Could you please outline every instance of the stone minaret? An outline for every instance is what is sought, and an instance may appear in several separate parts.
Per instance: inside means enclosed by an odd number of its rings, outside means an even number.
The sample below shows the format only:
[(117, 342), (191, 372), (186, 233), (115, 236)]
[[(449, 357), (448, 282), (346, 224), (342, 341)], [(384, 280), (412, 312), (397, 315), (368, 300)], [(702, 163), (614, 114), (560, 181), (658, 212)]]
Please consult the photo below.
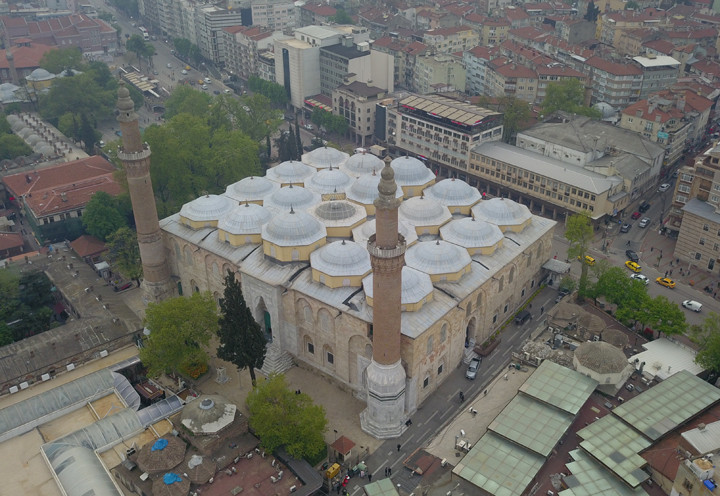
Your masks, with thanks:
[(373, 273), (373, 358), (367, 369), (367, 382), (368, 386), (367, 409), (361, 413), (362, 430), (378, 438), (386, 439), (400, 436), (406, 428), (405, 401), (406, 374), (401, 362), (400, 350), (401, 344), (401, 303), (402, 279), (401, 275), (406, 247), (405, 239), (398, 233), (398, 210), (401, 200), (396, 197), (397, 184), (394, 179), (394, 172), (390, 165), (390, 158), (386, 158), (378, 187), (379, 196), (374, 202), (376, 209), (376, 234), (370, 237), (368, 245)]
[(139, 128), (138, 117), (134, 109), (134, 103), (127, 88), (121, 82), (118, 92), (117, 117), (122, 135), (122, 145), (117, 154), (125, 168), (134, 216), (143, 271), (143, 289), (146, 302), (157, 302), (172, 295), (170, 275), (161, 235), (150, 173), (150, 147), (142, 142)]

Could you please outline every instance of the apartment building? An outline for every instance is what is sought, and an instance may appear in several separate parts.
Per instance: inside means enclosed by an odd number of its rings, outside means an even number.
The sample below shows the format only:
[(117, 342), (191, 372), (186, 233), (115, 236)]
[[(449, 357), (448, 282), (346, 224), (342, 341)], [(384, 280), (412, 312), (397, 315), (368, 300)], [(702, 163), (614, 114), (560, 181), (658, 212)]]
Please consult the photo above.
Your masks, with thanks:
[(202, 6), (197, 9), (195, 26), (197, 41), (197, 45), (202, 55), (216, 64), (223, 65), (224, 61), (225, 50), (221, 33), (223, 28), (240, 25), (242, 24), (242, 17), (240, 12), (225, 9), (214, 6)]
[(680, 62), (669, 56), (659, 56), (652, 54), (648, 54), (648, 56), (636, 56), (631, 60), (641, 69), (643, 74), (640, 95), (641, 99), (648, 98), (650, 94), (670, 87), (678, 80)]
[(583, 19), (569, 18), (564, 17), (555, 23), (555, 33), (561, 40), (574, 45), (593, 39), (595, 36), (595, 23)]
[(468, 26), (454, 26), (452, 27), (442, 28), (426, 31), (423, 36), (423, 43), (436, 53), (453, 53), (467, 50), (478, 45), (479, 41), (478, 33)]
[(596, 23), (596, 38), (602, 42), (611, 46), (616, 46), (627, 31), (645, 28), (668, 28), (672, 26), (671, 21), (671, 16), (665, 11), (654, 8), (648, 8), (639, 12), (628, 10), (612, 11), (599, 14)]
[(379, 39), (372, 43), (372, 49), (393, 56), (393, 62), (394, 86), (409, 89), (413, 87), (414, 70), (417, 58), (422, 55), (427, 51), (427, 46), (420, 42), (415, 41), (411, 42), (394, 37), (387, 36)]
[(281, 31), (295, 26), (296, 22), (296, 15), (294, 2), (286, 0), (254, 0), (251, 5), (252, 26), (265, 26), (271, 31)]
[(490, 49), (484, 46), (478, 46), (463, 52), (463, 63), (466, 69), (466, 92), (470, 95), (482, 95), (486, 93), (486, 79), (487, 65), (491, 59), (495, 57), (494, 52)]
[(511, 28), (511, 23), (506, 17), (489, 17), (484, 15), (472, 13), (464, 16), (462, 23), (472, 28), (479, 33), (479, 40), (478, 44), (482, 46), (495, 46), (500, 44), (508, 37), (508, 33)]
[(331, 96), (334, 89), (347, 83), (346, 78), (351, 74), (355, 75), (359, 81), (371, 80), (370, 47), (368, 42), (355, 46), (351, 37), (343, 37), (338, 44), (320, 48), (320, 62), (321, 94)]
[(592, 103), (605, 102), (616, 108), (622, 108), (639, 99), (642, 90), (643, 78), (643, 72), (637, 65), (624, 63), (612, 62), (596, 56), (593, 56), (586, 60), (582, 70), (587, 71), (590, 80), (592, 89)]
[(440, 54), (438, 55), (425, 55), (416, 58), (412, 88), (416, 93), (424, 94), (454, 91), (466, 92), (466, 72), (462, 62), (462, 58), (449, 54)]
[(504, 57), (500, 57), (493, 60), (488, 64), (486, 74), (486, 90), (489, 95), (496, 97), (511, 96), (527, 102), (533, 102), (536, 100), (538, 83), (538, 75), (534, 70), (525, 66), (510, 61)]
[(330, 18), (336, 15), (337, 11), (335, 8), (328, 5), (307, 3), (298, 8), (298, 23), (297, 25), (302, 27), (326, 24), (330, 22)]
[(332, 100), (333, 112), (344, 117), (348, 123), (349, 129), (353, 136), (356, 144), (362, 147), (370, 145), (375, 131), (375, 116), (377, 104), (385, 98), (386, 90), (357, 81), (350, 84), (341, 86), (335, 89), (332, 94)]
[(289, 38), (278, 31), (274, 32), (264, 26), (235, 26), (224, 28), (221, 32), (225, 49), (225, 69), (246, 81), (251, 75), (258, 75), (258, 54), (274, 47), (275, 40)]
[(439, 95), (412, 95), (398, 101), (394, 108), (387, 107), (387, 133), (385, 137), (391, 152), (399, 155), (410, 154), (421, 159), (438, 175), (444, 177), (456, 177), (462, 180), (468, 180), (468, 168), (471, 147), (484, 142), (501, 140), (503, 114)]
[(258, 52), (256, 61), (257, 67), (257, 76), (264, 80), (272, 82), (277, 82), (275, 78), (276, 71), (275, 68), (275, 55), (272, 49)]
[(581, 82), (584, 87), (587, 83), (587, 76), (584, 74), (571, 68), (560, 62), (555, 62), (548, 64), (541, 64), (534, 67), (537, 77), (537, 88), (535, 102), (539, 104), (543, 102), (546, 94), (548, 84), (555, 83), (570, 79), (575, 79)]

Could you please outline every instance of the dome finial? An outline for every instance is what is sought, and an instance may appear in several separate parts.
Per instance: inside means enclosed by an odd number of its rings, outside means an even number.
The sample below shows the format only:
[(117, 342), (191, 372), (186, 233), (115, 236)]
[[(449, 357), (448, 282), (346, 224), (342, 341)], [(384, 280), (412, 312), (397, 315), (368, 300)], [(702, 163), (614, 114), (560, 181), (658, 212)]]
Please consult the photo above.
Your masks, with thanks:
[(294, 214), (295, 212), (294, 213), (294, 209), (292, 205), (291, 203), (290, 214)]

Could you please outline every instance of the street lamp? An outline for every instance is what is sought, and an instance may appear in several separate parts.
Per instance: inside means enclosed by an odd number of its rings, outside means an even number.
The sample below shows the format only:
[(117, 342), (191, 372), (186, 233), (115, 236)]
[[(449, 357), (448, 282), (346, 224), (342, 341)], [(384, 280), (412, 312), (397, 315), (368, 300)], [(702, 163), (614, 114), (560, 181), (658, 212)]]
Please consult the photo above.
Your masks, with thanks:
[(333, 429), (333, 431), (335, 435), (335, 441), (336, 441), (338, 436), (338, 432), (337, 429)]

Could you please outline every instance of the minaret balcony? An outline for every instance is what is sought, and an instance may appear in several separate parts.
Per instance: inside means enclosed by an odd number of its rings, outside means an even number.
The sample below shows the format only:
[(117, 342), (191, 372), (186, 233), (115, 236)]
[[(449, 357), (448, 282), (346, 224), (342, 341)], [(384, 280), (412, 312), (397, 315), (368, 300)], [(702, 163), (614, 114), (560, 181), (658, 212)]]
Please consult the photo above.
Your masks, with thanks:
[(128, 160), (129, 161), (135, 161), (145, 159), (149, 157), (151, 153), (149, 145), (144, 142), (142, 151), (132, 152), (125, 152), (123, 147), (121, 145), (118, 149), (118, 158), (122, 161)]
[(386, 248), (378, 247), (375, 242), (376, 238), (375, 233), (368, 239), (368, 250), (371, 256), (371, 257), (384, 258), (393, 258), (401, 256), (406, 252), (406, 240), (402, 235), (398, 234), (398, 243), (396, 247), (388, 249)]

